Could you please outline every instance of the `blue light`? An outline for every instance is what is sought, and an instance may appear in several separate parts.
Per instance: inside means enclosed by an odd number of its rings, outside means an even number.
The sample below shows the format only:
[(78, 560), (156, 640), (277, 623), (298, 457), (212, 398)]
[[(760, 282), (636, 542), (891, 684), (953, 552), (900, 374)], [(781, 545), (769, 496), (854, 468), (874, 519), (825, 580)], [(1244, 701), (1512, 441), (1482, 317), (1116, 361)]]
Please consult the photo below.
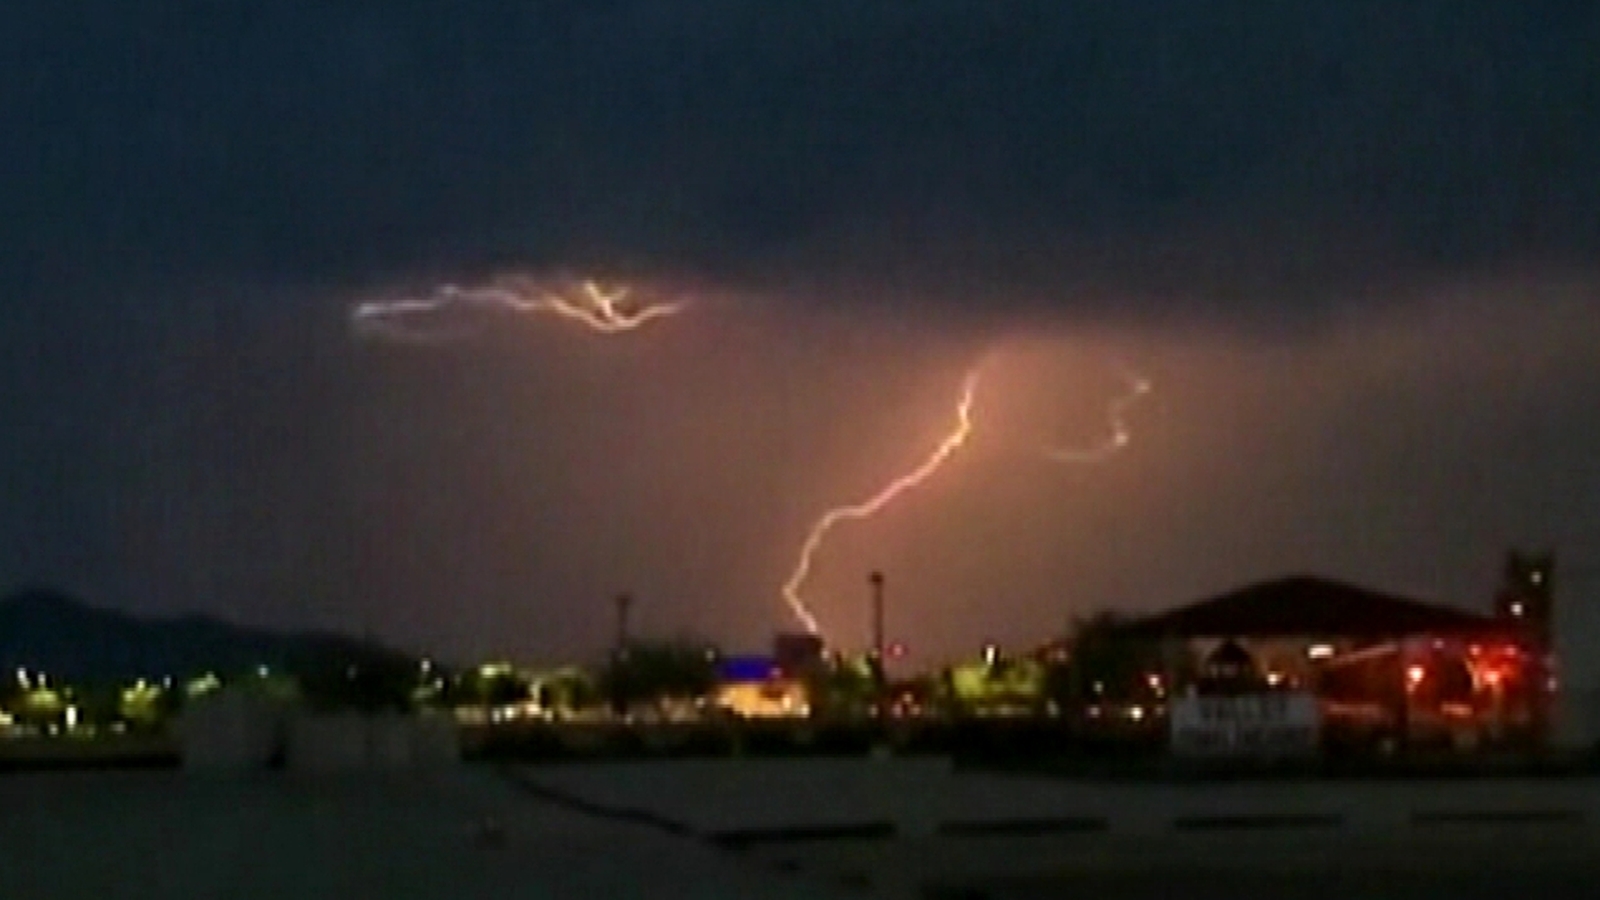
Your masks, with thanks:
[(765, 656), (736, 656), (723, 659), (718, 667), (718, 675), (723, 682), (754, 682), (767, 680), (776, 667), (775, 659)]

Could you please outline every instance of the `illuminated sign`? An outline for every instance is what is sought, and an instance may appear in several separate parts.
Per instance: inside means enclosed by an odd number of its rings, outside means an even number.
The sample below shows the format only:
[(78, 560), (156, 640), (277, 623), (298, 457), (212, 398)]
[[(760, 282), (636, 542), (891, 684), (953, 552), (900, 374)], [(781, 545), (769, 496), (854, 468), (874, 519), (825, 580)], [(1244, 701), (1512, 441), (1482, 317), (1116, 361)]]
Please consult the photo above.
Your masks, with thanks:
[(1205, 757), (1277, 757), (1309, 755), (1318, 747), (1319, 711), (1316, 697), (1307, 693), (1276, 692), (1238, 696), (1205, 696), (1183, 697), (1172, 703), (1170, 711), (1171, 745), (1175, 755)]

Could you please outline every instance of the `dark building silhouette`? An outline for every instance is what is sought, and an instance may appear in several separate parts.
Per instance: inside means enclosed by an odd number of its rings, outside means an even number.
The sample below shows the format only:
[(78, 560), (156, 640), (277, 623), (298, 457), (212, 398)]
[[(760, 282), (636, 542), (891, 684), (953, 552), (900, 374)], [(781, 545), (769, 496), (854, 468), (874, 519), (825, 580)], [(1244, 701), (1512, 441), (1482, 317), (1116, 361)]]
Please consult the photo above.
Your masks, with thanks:
[(1514, 549), (1507, 554), (1501, 585), (1494, 597), (1494, 615), (1500, 620), (1511, 623), (1540, 651), (1549, 652), (1553, 645), (1553, 579), (1555, 559), (1552, 552), (1529, 553)]
[(1238, 642), (1230, 639), (1225, 641), (1206, 656), (1197, 685), (1201, 694), (1243, 694), (1265, 689), (1267, 684), (1255, 657)]
[(1320, 700), (1325, 741), (1365, 745), (1452, 744), (1460, 747), (1537, 745), (1548, 737), (1553, 690), (1548, 657), (1551, 556), (1514, 554), (1507, 559), (1506, 583), (1496, 596), (1494, 616), (1412, 599), (1319, 577), (1295, 576), (1256, 583), (1134, 622), (1123, 633), (1160, 642), (1169, 658), (1198, 662), (1197, 678), (1186, 681), (1168, 677), (1175, 695), (1191, 692), (1220, 694), (1273, 690), (1310, 691)]
[(1548, 738), (1553, 720), (1556, 689), (1554, 647), (1554, 605), (1553, 582), (1555, 555), (1550, 551), (1532, 553), (1512, 548), (1507, 554), (1500, 587), (1494, 598), (1494, 610), (1496, 618), (1507, 623), (1519, 634), (1529, 649), (1531, 676), (1522, 693), (1533, 717), (1533, 730), (1542, 738)]
[(773, 645), (773, 654), (775, 665), (786, 673), (795, 674), (806, 671), (820, 664), (823, 660), (825, 650), (823, 641), (820, 636), (808, 633), (780, 633), (774, 636)]

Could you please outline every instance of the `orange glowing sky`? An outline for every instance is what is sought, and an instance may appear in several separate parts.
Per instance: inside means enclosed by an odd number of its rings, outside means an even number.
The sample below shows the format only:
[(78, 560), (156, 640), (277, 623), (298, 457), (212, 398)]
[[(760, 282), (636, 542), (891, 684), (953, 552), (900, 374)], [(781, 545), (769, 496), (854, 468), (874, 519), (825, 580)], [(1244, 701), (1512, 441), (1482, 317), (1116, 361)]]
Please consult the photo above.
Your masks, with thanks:
[[(28, 76), (0, 79), (0, 170), (9, 174), (1, 229), (0, 588), (43, 583), (134, 612), (204, 611), (253, 623), (362, 630), (443, 656), (588, 657), (610, 640), (611, 596), (631, 591), (641, 633), (704, 636), (743, 649), (794, 623), (781, 592), (819, 515), (875, 496), (949, 436), (963, 377), (983, 361), (971, 436), (916, 490), (829, 532), (804, 581), (805, 598), (841, 645), (866, 641), (866, 572), (888, 574), (889, 630), (917, 662), (1048, 637), (1085, 610), (1152, 610), (1260, 578), (1306, 570), (1481, 608), (1507, 545), (1555, 546), (1567, 611), (1600, 590), (1600, 377), (1590, 359), (1600, 338), (1600, 114), (1592, 9), (1584, 4), (1264, 4), (1232, 17), (1191, 2), (809, 0), (806, 4), (480, 1), (440, 15), (399, 5), (216, 4), (152, 16), (121, 0), (20, 4), (0, 16), (0, 63)], [(351, 309), (407, 297), (428, 317), (405, 341), (354, 339)], [(1121, 413), (1128, 441), (1094, 466), (1061, 462), (1113, 442), (1130, 369), (1156, 387)], [(546, 273), (578, 273), (554, 292)]]
[[(1117, 322), (1014, 328), (815, 311), (727, 295), (651, 334), (595, 343), (532, 322), (426, 355), (366, 346), (359, 355), (351, 447), (373, 563), (361, 570), (385, 591), (450, 595), (454, 582), (479, 586), (474, 602), (405, 610), (421, 636), (442, 631), (473, 647), (489, 632), (504, 651), (535, 655), (604, 641), (612, 593), (632, 591), (640, 629), (754, 645), (774, 628), (795, 626), (780, 592), (810, 529), (830, 507), (872, 499), (947, 443), (937, 473), (869, 518), (833, 529), (807, 573), (805, 595), (834, 640), (865, 641), (865, 572), (880, 568), (890, 576), (891, 631), (924, 657), (942, 657), (985, 639), (1028, 641), (1097, 606), (1146, 610), (1284, 571), (1313, 570), (1461, 603), (1484, 602), (1502, 545), (1515, 541), (1583, 546), (1584, 536), (1551, 509), (1572, 509), (1571, 485), (1586, 483), (1581, 417), (1570, 446), (1541, 440), (1596, 382), (1585, 361), (1596, 329), (1586, 314), (1584, 282), (1507, 277), (1484, 286), (1434, 285), (1386, 315), (1336, 321), (1292, 335)], [(1040, 447), (1097, 447), (1113, 432), (1107, 406), (1129, 390), (1124, 360), (1159, 387), (1124, 415), (1131, 441), (1117, 456), (1087, 467), (1054, 464)], [(970, 437), (953, 429), (962, 378), (984, 360)]]

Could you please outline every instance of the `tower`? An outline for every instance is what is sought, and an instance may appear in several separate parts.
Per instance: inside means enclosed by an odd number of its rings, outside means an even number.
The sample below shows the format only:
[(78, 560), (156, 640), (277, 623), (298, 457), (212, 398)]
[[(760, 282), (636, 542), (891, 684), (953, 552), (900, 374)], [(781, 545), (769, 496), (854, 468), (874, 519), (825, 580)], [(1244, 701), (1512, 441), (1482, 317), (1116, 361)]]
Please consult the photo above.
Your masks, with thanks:
[(1554, 628), (1553, 580), (1554, 554), (1548, 551), (1531, 553), (1513, 549), (1507, 555), (1500, 588), (1495, 597), (1495, 617), (1509, 624), (1528, 646), (1527, 681), (1521, 698), (1530, 716), (1528, 735), (1536, 746), (1546, 744), (1552, 737), (1556, 700)]
[(871, 590), (871, 647), (873, 655), (882, 663), (885, 656), (885, 612), (884, 599), (885, 577), (881, 571), (873, 570), (868, 579)]
[(1507, 554), (1501, 585), (1494, 598), (1494, 613), (1496, 618), (1512, 623), (1543, 653), (1552, 649), (1554, 604), (1553, 597), (1554, 554), (1548, 551), (1532, 553), (1514, 549)]
[(631, 609), (633, 605), (633, 598), (631, 594), (621, 593), (614, 598), (616, 614), (614, 646), (614, 652), (619, 655), (626, 652), (631, 640), (629, 627)]

